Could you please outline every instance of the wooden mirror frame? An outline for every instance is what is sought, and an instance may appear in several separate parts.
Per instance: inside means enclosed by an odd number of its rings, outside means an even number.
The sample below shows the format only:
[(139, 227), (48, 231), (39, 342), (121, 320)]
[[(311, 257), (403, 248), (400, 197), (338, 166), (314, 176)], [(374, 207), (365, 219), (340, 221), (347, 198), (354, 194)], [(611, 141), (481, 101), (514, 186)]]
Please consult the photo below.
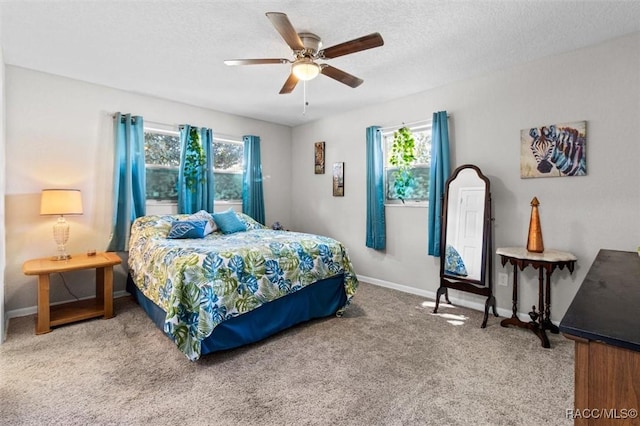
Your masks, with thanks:
[[(445, 184), (445, 191), (442, 198), (440, 248), (440, 285), (437, 291), (434, 313), (438, 310), (440, 298), (444, 293), (446, 302), (449, 303), (448, 288), (471, 293), (486, 296), (484, 316), (481, 328), (485, 328), (488, 320), (489, 308), (492, 307), (494, 315), (498, 317), (495, 298), (492, 291), (493, 285), (493, 257), (491, 201), (490, 181), (476, 165), (466, 164), (455, 169)], [(482, 246), (480, 275), (478, 279), (459, 276), (449, 273), (445, 269), (445, 254), (447, 238), (449, 190), (451, 185), (463, 170), (473, 170), (485, 184)]]

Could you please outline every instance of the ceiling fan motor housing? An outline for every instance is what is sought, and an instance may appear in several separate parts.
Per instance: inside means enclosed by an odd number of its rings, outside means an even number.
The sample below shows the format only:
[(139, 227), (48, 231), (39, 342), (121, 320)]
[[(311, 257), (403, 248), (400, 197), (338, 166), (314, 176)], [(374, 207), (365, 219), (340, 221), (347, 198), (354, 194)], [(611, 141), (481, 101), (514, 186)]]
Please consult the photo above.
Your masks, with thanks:
[(298, 34), (299, 37), (303, 44), (305, 48), (304, 52), (302, 52), (302, 56), (311, 57), (315, 57), (321, 49), (322, 43), (320, 37), (312, 33), (303, 32)]

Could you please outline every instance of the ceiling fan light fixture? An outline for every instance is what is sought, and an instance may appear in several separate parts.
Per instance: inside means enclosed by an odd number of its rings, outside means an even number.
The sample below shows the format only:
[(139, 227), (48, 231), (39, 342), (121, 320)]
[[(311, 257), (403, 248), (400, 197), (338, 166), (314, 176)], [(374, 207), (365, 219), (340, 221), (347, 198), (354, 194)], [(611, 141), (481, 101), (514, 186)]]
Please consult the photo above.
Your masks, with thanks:
[(292, 66), (292, 73), (300, 80), (304, 81), (308, 81), (313, 79), (319, 75), (320, 71), (320, 66), (308, 58), (302, 58), (295, 61)]
[(328, 48), (324, 48), (320, 37), (316, 34), (305, 32), (297, 32), (284, 12), (267, 12), (266, 16), (291, 50), (293, 55), (293, 60), (281, 58), (247, 59), (235, 59), (225, 60), (225, 65), (288, 64), (292, 64), (289, 74), (279, 93), (284, 94), (292, 93), (299, 81), (310, 81), (320, 74), (353, 88), (359, 87), (363, 80), (326, 63), (317, 64), (315, 60), (323, 61), (382, 46), (385, 45), (380, 33), (375, 33), (334, 45)]

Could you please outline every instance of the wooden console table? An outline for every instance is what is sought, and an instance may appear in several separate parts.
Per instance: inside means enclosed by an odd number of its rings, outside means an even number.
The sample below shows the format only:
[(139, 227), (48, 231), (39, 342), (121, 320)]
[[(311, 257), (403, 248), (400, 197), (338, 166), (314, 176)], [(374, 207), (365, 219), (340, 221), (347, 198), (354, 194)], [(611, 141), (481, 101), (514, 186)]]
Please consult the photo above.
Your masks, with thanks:
[[(507, 248), (498, 248), (496, 253), (501, 256), (501, 262), (503, 267), (507, 262), (513, 265), (513, 280), (512, 317), (501, 321), (501, 327), (507, 327), (511, 325), (529, 329), (539, 337), (543, 347), (549, 348), (550, 344), (545, 329), (557, 335), (560, 330), (550, 320), (551, 293), (550, 284), (551, 275), (556, 268), (562, 269), (566, 266), (572, 274), (577, 259), (573, 254), (556, 250), (546, 250), (542, 253), (531, 253), (524, 247), (509, 247)], [(534, 305), (529, 313), (531, 322), (522, 322), (517, 315), (518, 287), (518, 268), (523, 271), (528, 265), (539, 271), (538, 312)], [(546, 286), (545, 283), (545, 271), (546, 273)]]
[(640, 320), (637, 313), (640, 302), (640, 258), (636, 252), (601, 249), (558, 327), (564, 336), (575, 341), (575, 401), (572, 413), (575, 425), (607, 424), (624, 425), (640, 425), (638, 414), (640, 407)]
[[(23, 265), (23, 274), (28, 275), (38, 275), (38, 310), (36, 324), (36, 334), (50, 333), (51, 327), (68, 323), (102, 316), (106, 319), (113, 317), (113, 266), (120, 264), (121, 260), (114, 252), (102, 252), (92, 256), (85, 254), (74, 254), (67, 260), (53, 260), (49, 258), (34, 259), (26, 261)], [(50, 282), (50, 274), (79, 270), (96, 269), (96, 297), (88, 299), (51, 306), (49, 298)]]

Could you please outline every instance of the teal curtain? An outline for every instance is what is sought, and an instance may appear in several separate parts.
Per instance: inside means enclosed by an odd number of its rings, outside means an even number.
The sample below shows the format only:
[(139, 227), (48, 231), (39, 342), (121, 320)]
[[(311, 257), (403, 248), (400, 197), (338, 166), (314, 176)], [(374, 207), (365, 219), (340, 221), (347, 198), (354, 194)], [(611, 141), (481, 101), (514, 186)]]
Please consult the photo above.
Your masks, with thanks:
[(136, 218), (145, 215), (146, 201), (143, 117), (117, 113), (114, 116), (114, 128), (115, 150), (113, 196), (114, 204), (111, 239), (107, 251), (127, 251), (131, 225)]
[(429, 191), (428, 222), (428, 255), (439, 257), (440, 255), (441, 220), (442, 200), (445, 184), (450, 174), (449, 143), (447, 111), (433, 112), (432, 127), (431, 166), (430, 170)]
[(382, 136), (379, 126), (371, 126), (366, 129), (366, 165), (367, 175), (366, 179), (367, 199), (366, 244), (366, 246), (377, 250), (384, 250), (386, 246), (385, 212), (384, 199), (384, 159), (382, 143)]
[(242, 202), (242, 212), (250, 216), (261, 224), (265, 224), (265, 218), (261, 163), (260, 150), (260, 138), (257, 136), (243, 136), (244, 150), (244, 164), (243, 179)]
[(202, 210), (213, 212), (214, 202), (213, 147), (212, 148), (213, 136), (212, 130), (207, 128), (198, 128), (187, 124), (180, 126), (181, 156), (178, 180), (178, 213), (190, 214)]

